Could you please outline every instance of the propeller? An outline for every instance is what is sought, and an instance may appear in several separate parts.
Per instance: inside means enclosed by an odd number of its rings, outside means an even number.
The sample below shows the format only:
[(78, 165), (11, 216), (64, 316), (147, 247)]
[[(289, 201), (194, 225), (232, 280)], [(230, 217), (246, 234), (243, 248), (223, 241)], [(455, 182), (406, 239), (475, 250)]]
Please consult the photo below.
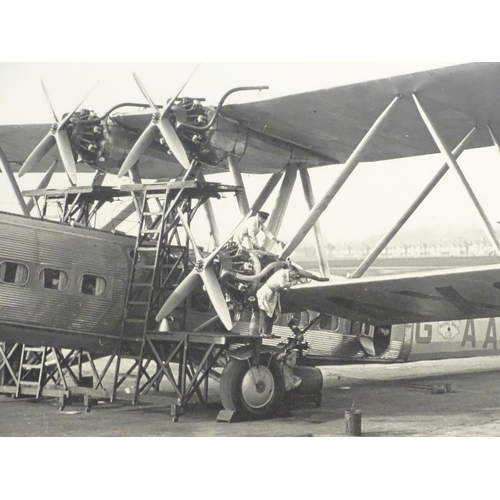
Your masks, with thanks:
[(54, 145), (57, 145), (58, 149), (63, 165), (68, 176), (73, 184), (77, 184), (77, 171), (69, 138), (67, 132), (67, 127), (72, 117), (98, 83), (95, 84), (76, 107), (59, 122), (46, 88), (42, 80), (42, 86), (53, 116), (53, 123), (49, 131), (27, 158), (19, 172), (19, 177), (32, 170), (41, 159), (51, 150)]
[[(280, 172), (274, 174), (268, 181), (266, 185), (248, 212), (240, 221), (230, 234), (219, 245), (209, 256), (202, 258), (195, 243), (183, 213), (178, 209), (181, 220), (193, 245), (197, 261), (197, 264), (191, 272), (176, 288), (163, 305), (156, 316), (156, 321), (160, 322), (174, 310), (200, 284), (200, 278), (204, 282), (215, 309), (221, 319), (228, 330), (232, 327), (232, 321), (230, 317), (226, 301), (221, 302), (220, 298), (223, 294), (217, 279), (213, 270), (213, 261), (218, 254), (228, 242), (240, 229), (249, 218), (257, 213), (266, 201), (281, 176)], [(203, 274), (204, 269), (211, 269)], [(209, 293), (213, 294), (213, 300)]]
[(118, 174), (118, 178), (124, 176), (139, 160), (152, 143), (158, 136), (159, 131), (173, 155), (186, 170), (189, 168), (190, 162), (184, 147), (170, 121), (168, 114), (180, 94), (185, 87), (200, 64), (198, 63), (184, 83), (178, 91), (174, 98), (170, 100), (162, 111), (155, 105), (149, 94), (137, 75), (133, 74), (134, 78), (140, 89), (153, 111), (151, 121), (143, 132), (126, 157)]
[(197, 288), (201, 280), (204, 285), (215, 310), (225, 327), (230, 330), (233, 325), (229, 310), (223, 293), (214, 270), (213, 261), (223, 246), (220, 246), (216, 249), (208, 256), (203, 258), (199, 250), (184, 213), (179, 208), (177, 211), (183, 226), (192, 244), (196, 259), (196, 263), (194, 268), (188, 276), (180, 283), (161, 308), (156, 317), (156, 321), (159, 322), (167, 316), (192, 292)]

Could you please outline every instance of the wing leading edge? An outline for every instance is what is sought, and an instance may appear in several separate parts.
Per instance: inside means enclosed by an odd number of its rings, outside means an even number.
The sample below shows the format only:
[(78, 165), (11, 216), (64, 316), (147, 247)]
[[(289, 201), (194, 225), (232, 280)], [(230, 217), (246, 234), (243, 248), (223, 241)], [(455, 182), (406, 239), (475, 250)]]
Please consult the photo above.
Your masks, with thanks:
[(337, 282), (301, 285), (292, 288), (281, 295), (283, 311), (296, 311), (306, 309), (335, 315), (345, 318), (372, 324), (381, 325), (479, 318), (500, 316), (500, 264), (496, 265), (434, 272), (397, 275), (348, 280), (340, 278)]

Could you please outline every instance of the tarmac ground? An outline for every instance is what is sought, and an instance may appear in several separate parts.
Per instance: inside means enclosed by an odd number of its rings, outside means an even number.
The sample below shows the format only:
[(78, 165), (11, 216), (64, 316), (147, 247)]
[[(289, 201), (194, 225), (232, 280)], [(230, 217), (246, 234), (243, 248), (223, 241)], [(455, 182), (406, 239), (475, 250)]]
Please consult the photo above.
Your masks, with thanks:
[[(170, 406), (134, 405), (128, 402), (101, 402), (87, 414), (82, 402), (77, 401), (61, 411), (57, 400), (48, 398), (34, 399), (15, 399), (9, 395), (0, 395), (0, 437), (37, 436), (95, 436), (250, 437), (264, 436), (269, 437), (338, 437), (346, 435), (345, 410), (360, 410), (362, 419), (361, 436), (369, 437), (440, 436), (500, 436), (500, 357), (479, 357), (477, 358), (420, 362), (386, 365), (355, 365), (320, 367), (324, 378), (321, 407), (317, 407), (312, 403), (302, 403), (270, 420), (227, 423), (215, 421), (222, 406), (217, 401), (205, 407), (198, 404), (189, 404), (185, 414), (175, 423), (170, 415)], [(211, 390), (216, 397), (218, 387), (214, 385)]]

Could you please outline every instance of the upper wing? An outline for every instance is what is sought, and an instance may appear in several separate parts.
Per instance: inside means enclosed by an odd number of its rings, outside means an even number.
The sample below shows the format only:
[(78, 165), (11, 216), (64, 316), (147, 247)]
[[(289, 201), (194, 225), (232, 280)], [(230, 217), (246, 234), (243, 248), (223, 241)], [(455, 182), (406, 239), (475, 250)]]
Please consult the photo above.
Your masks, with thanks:
[[(397, 94), (404, 96), (391, 114), (390, 121), (378, 135), (364, 156), (362, 161), (374, 161), (437, 153), (438, 149), (430, 135), (411, 97), (411, 93), (416, 93), (449, 147), (454, 148), (475, 125), (494, 124), (500, 125), (500, 101), (497, 97), (497, 89), (500, 78), (500, 63), (470, 63), (377, 80), (370, 81), (247, 104), (228, 105), (223, 108), (223, 115), (245, 124), (250, 128), (273, 137), (284, 139), (342, 163), (346, 161), (372, 125)], [(482, 130), (468, 147), (480, 147), (491, 146), (491, 138), (486, 130)]]
[[(220, 162), (234, 149), (243, 152), (240, 165), (247, 172), (265, 173), (281, 169), (294, 158), (293, 145), (302, 148), (306, 155), (317, 156), (314, 165), (345, 162), (380, 115), (397, 94), (403, 96), (391, 114), (389, 121), (379, 133), (364, 155), (363, 161), (374, 161), (436, 153), (440, 152), (422, 120), (411, 96), (416, 92), (421, 103), (428, 111), (442, 138), (452, 150), (474, 126), (488, 124), (500, 132), (500, 101), (496, 96), (500, 73), (500, 63), (470, 63), (288, 96), (246, 104), (224, 105), (221, 113), (228, 123), (236, 122), (241, 125), (228, 132), (216, 129), (219, 139), (215, 141), (214, 148), (221, 147)], [(22, 163), (50, 128), (49, 124), (0, 126), (0, 146), (14, 167)], [(141, 161), (141, 176), (151, 178), (159, 178), (177, 175), (179, 165), (164, 154), (157, 156), (153, 147)], [(140, 134), (150, 121), (150, 113), (133, 113), (114, 114), (113, 122), (130, 132)], [(472, 148), (490, 146), (492, 140), (484, 126), (474, 136), (468, 147)], [(44, 171), (58, 155), (56, 147), (40, 162), (39, 171)], [(122, 147), (116, 162), (122, 161), (134, 143)], [(91, 172), (86, 164), (77, 164), (79, 171)]]
[(341, 278), (336, 282), (302, 285), (296, 286), (281, 294), (281, 302), (284, 311), (294, 311), (306, 309), (332, 314), (345, 318), (378, 325), (398, 324), (412, 322), (423, 322), (500, 316), (500, 264), (497, 265), (422, 273), (417, 273), (356, 279), (350, 280)]

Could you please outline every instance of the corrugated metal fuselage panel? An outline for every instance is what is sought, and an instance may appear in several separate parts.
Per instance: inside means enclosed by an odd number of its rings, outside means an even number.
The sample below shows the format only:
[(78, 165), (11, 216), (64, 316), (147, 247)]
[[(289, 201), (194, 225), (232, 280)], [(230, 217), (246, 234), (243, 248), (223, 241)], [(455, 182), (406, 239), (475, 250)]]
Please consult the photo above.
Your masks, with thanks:
[[(134, 247), (134, 239), (90, 229), (43, 221), (10, 214), (0, 213), (0, 226), (3, 237), (0, 241), (0, 261), (21, 263), (28, 267), (28, 278), (25, 284), (0, 282), (0, 340), (34, 344), (78, 348), (87, 348), (101, 345), (107, 336), (114, 345), (119, 336), (132, 260), (130, 254)], [(44, 268), (62, 270), (68, 275), (67, 284), (63, 290), (44, 288), (40, 276)], [(106, 282), (106, 291), (100, 296), (86, 295), (81, 292), (81, 279), (86, 273), (104, 278)]]

